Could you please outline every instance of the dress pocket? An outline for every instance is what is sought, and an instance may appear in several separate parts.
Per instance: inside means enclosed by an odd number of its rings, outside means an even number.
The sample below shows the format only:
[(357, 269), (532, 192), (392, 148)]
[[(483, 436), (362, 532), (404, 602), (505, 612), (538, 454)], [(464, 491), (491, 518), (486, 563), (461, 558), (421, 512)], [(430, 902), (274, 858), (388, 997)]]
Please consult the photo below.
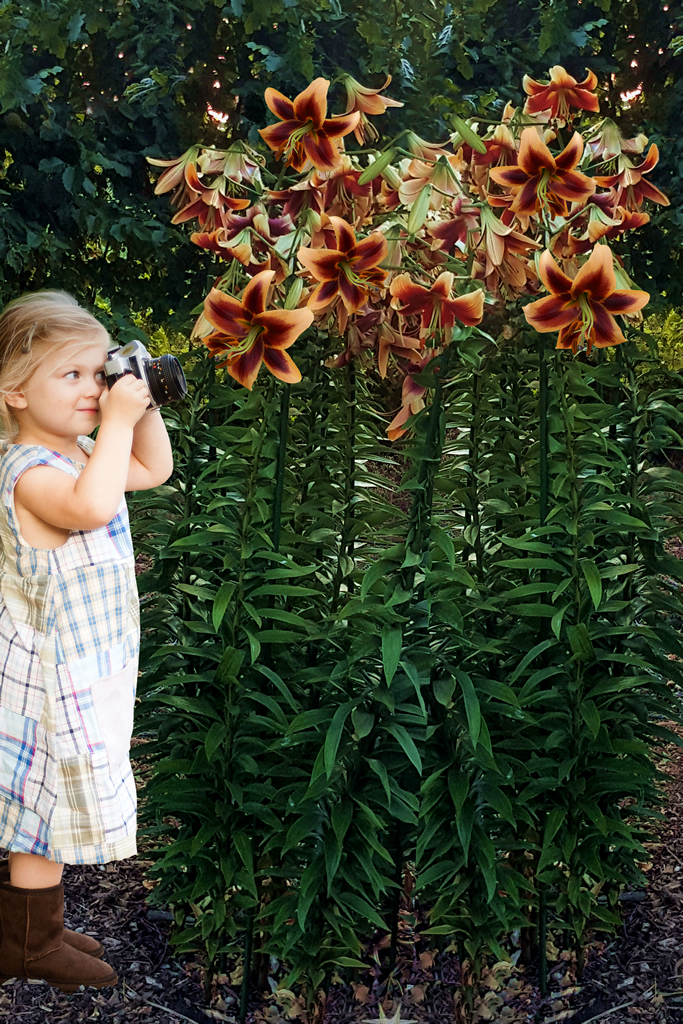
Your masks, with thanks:
[(133, 728), (134, 705), (137, 676), (137, 660), (129, 662), (121, 671), (110, 676), (96, 681), (91, 688), (92, 704), (99, 724), (101, 739), (105, 746), (111, 770), (128, 759)]

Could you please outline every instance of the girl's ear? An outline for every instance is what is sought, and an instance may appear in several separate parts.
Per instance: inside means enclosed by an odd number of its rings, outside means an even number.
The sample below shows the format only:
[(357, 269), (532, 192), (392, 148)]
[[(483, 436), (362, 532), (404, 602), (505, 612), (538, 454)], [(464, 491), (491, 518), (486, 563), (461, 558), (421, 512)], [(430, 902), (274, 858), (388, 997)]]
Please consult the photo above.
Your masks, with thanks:
[(23, 409), (27, 408), (27, 400), (23, 391), (14, 391), (6, 394), (5, 399), (6, 404), (12, 408), (19, 409)]

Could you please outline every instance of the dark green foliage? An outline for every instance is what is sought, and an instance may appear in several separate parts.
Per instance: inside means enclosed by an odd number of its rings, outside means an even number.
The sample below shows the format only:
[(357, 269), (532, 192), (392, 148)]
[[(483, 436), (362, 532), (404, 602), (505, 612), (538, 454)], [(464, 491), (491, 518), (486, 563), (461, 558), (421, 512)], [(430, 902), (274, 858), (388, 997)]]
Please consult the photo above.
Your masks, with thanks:
[[(680, 565), (663, 551), (683, 479), (665, 464), (663, 451), (679, 445), (680, 416), (666, 391), (642, 394), (634, 345), (597, 364), (542, 350), (526, 329), (497, 345), (466, 329), (443, 360), (420, 378), (432, 394), (408, 447), (382, 441), (383, 415), (373, 408), (368, 381), (351, 367), (333, 374), (322, 365), (326, 338), (315, 335), (296, 353), (305, 381), (289, 387), (273, 380), (252, 394), (235, 387), (199, 358), (193, 363), (194, 405), (176, 413), (176, 450), (182, 453), (176, 483), (139, 503), (138, 532), (158, 560), (140, 587), (151, 594), (145, 604), (141, 725), (155, 737), (146, 748), (155, 767), (144, 805), (150, 834), (158, 837), (155, 898), (173, 903), (181, 923), (189, 907), (196, 921), (175, 936), (183, 949), (205, 949), (211, 962), (240, 948), (253, 926), (255, 958), (274, 955), (288, 968), (287, 985), (305, 982), (310, 998), (339, 969), (361, 968), (366, 943), (378, 929), (395, 938), (400, 889), (415, 869), (419, 933), (454, 940), (476, 965), (490, 951), (500, 957), (513, 929), (535, 929), (541, 885), (551, 928), (565, 930), (567, 945), (580, 944), (588, 928), (613, 929), (619, 889), (640, 880), (641, 843), (658, 801), (651, 747), (670, 736), (662, 722), (676, 715), (670, 680), (680, 683)], [(396, 474), (404, 464), (403, 489), (388, 503), (387, 472)], [(547, 446), (539, 445), (539, 403), (547, 404)], [(548, 511), (538, 525), (543, 489)]]

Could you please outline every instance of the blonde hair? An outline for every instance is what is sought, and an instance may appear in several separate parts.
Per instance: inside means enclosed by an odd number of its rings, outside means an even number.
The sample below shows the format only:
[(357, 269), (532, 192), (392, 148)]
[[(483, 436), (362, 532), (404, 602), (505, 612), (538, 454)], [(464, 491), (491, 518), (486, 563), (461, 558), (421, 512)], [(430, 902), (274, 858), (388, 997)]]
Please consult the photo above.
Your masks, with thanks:
[(8, 303), (0, 316), (0, 436), (9, 441), (17, 432), (18, 426), (6, 399), (7, 395), (21, 388), (58, 345), (69, 343), (68, 348), (79, 348), (92, 343), (94, 334), (101, 335), (109, 344), (109, 335), (103, 325), (66, 292), (54, 290), (46, 290), (22, 295)]

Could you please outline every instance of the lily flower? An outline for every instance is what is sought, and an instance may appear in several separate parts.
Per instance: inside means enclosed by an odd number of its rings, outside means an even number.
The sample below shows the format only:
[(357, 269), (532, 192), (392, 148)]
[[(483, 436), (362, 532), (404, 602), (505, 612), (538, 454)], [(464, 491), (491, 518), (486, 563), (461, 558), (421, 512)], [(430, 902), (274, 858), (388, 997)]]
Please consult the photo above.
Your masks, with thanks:
[(536, 114), (549, 110), (551, 118), (566, 122), (570, 115), (569, 110), (570, 106), (594, 112), (599, 112), (599, 101), (594, 91), (598, 83), (597, 77), (592, 71), (588, 71), (586, 78), (580, 83), (562, 67), (558, 65), (550, 68), (550, 81), (546, 83), (538, 82), (525, 75), (523, 79), (523, 87), (527, 95), (524, 112), (528, 114)]
[(485, 207), (481, 210), (482, 234), (476, 249), (482, 248), (485, 259), (482, 270), (482, 275), (490, 292), (498, 295), (501, 283), (509, 297), (520, 293), (525, 289), (528, 279), (535, 277), (529, 266), (528, 260), (524, 259), (530, 252), (542, 248), (541, 244), (528, 236), (516, 230), (494, 214), (493, 210)]
[(166, 168), (157, 181), (154, 190), (155, 194), (162, 194), (172, 190), (183, 184), (187, 183), (187, 168), (195, 168), (200, 150), (199, 146), (193, 145), (180, 157), (169, 160), (163, 160), (149, 157), (145, 159), (152, 165)]
[(390, 107), (403, 107), (403, 103), (394, 99), (378, 95), (391, 84), (391, 75), (387, 76), (384, 85), (377, 89), (370, 89), (361, 85), (350, 75), (346, 74), (341, 76), (342, 83), (345, 87), (347, 95), (347, 105), (346, 114), (360, 111), (360, 119), (354, 130), (354, 134), (359, 144), (363, 145), (368, 140), (375, 141), (379, 138), (379, 134), (372, 123), (368, 120), (367, 115), (381, 115)]
[(223, 175), (230, 180), (239, 185), (243, 184), (255, 188), (262, 189), (263, 185), (260, 173), (261, 169), (257, 156), (253, 150), (240, 141), (233, 144), (226, 150), (217, 150), (213, 148), (204, 149), (198, 158), (197, 162), (204, 175)]
[(555, 158), (532, 126), (522, 132), (518, 161), (518, 166), (506, 166), (490, 169), (489, 174), (496, 183), (513, 188), (516, 192), (509, 209), (516, 214), (529, 214), (536, 213), (545, 206), (555, 215), (565, 216), (568, 211), (567, 202), (584, 204), (595, 191), (596, 182), (591, 178), (573, 169), (579, 164), (583, 151), (583, 139), (577, 131), (562, 152)]
[(658, 163), (659, 157), (659, 151), (657, 145), (653, 143), (650, 147), (646, 159), (635, 168), (629, 156), (622, 154), (618, 159), (619, 172), (613, 175), (596, 177), (595, 181), (599, 185), (606, 188), (617, 187), (617, 204), (625, 206), (627, 210), (637, 211), (646, 199), (664, 206), (670, 205), (669, 199), (655, 186), (645, 180), (643, 176), (650, 173)]
[(591, 153), (595, 160), (609, 161), (623, 153), (637, 155), (643, 152), (648, 142), (648, 137), (642, 133), (632, 139), (624, 139), (616, 123), (611, 118), (606, 118), (592, 129), (586, 141), (586, 147)]
[(449, 332), (456, 320), (468, 326), (473, 326), (481, 322), (483, 316), (484, 294), (480, 289), (454, 298), (450, 297), (454, 276), (451, 272), (443, 271), (429, 288), (413, 283), (408, 274), (400, 274), (391, 282), (390, 291), (393, 298), (392, 305), (404, 317), (422, 313), (422, 332), (427, 333), (435, 328)]
[(321, 171), (333, 170), (340, 161), (340, 153), (334, 142), (355, 129), (360, 119), (360, 111), (332, 118), (327, 118), (327, 94), (330, 82), (323, 78), (317, 78), (292, 101), (272, 87), (265, 90), (265, 101), (270, 110), (282, 121), (258, 131), (266, 143), (279, 157), (284, 154), (287, 164), (297, 171), (302, 171), (308, 162)]
[(216, 179), (211, 186), (205, 186), (198, 177), (194, 164), (186, 168), (186, 181), (197, 195), (191, 202), (178, 211), (172, 219), (172, 224), (183, 223), (195, 218), (207, 233), (216, 229), (218, 220), (224, 227), (226, 220), (226, 213), (247, 208), (250, 204), (250, 199), (233, 197), (230, 193), (235, 187), (233, 183), (228, 184), (228, 179), (223, 175)]
[(615, 315), (630, 315), (644, 307), (649, 300), (649, 293), (632, 289), (617, 289), (612, 253), (607, 245), (595, 245), (591, 255), (572, 281), (558, 266), (547, 249), (541, 256), (539, 262), (539, 275), (550, 295), (524, 306), (524, 314), (528, 323), (539, 333), (559, 331), (557, 349), (571, 349), (575, 354), (580, 346), (585, 346), (589, 354), (593, 346), (600, 348), (622, 343), (626, 340), (615, 319)]
[(474, 232), (479, 226), (480, 210), (461, 196), (455, 196), (449, 208), (447, 218), (428, 226), (428, 234), (437, 241), (439, 248), (446, 253), (451, 253), (459, 243), (465, 248), (467, 242), (468, 232)]
[(430, 190), (430, 209), (440, 210), (445, 200), (453, 197), (463, 191), (458, 173), (464, 166), (463, 161), (455, 154), (439, 156), (435, 163), (426, 163), (416, 159), (411, 162), (408, 169), (409, 177), (403, 181), (398, 190), (399, 198), (404, 205), (411, 206), (426, 187)]
[(363, 221), (372, 195), (372, 182), (368, 182), (364, 185), (359, 185), (358, 180), (362, 171), (354, 170), (350, 158), (344, 155), (336, 169), (324, 176), (317, 173), (313, 173), (313, 180), (317, 187), (324, 190), (324, 207), (327, 214), (345, 217), (354, 210), (357, 220)]
[(407, 131), (402, 138), (402, 144), (404, 148), (410, 152), (413, 157), (421, 160), (434, 162), (442, 155), (447, 155), (447, 150), (440, 144), (429, 143), (411, 131)]
[(202, 339), (212, 356), (225, 354), (225, 361), (221, 364), (233, 378), (251, 391), (262, 362), (280, 380), (293, 383), (301, 380), (300, 372), (286, 351), (313, 321), (313, 313), (307, 308), (288, 310), (276, 309), (266, 310), (266, 300), (275, 272), (270, 270), (257, 274), (246, 287), (240, 300), (213, 287), (205, 300), (203, 318), (216, 330)]
[(301, 248), (298, 253), (299, 260), (318, 283), (307, 304), (310, 309), (316, 311), (328, 307), (340, 297), (347, 313), (356, 312), (367, 300), (371, 291), (383, 286), (387, 272), (378, 268), (387, 255), (387, 240), (381, 232), (375, 231), (359, 242), (352, 227), (339, 217), (330, 217), (329, 221), (334, 233), (336, 248)]
[(405, 425), (410, 417), (420, 412), (425, 407), (424, 396), (427, 388), (418, 384), (414, 378), (413, 374), (417, 375), (430, 365), (437, 356), (441, 354), (441, 349), (432, 348), (419, 362), (409, 364), (402, 386), (402, 403), (401, 408), (389, 425), (386, 432), (389, 439), (393, 441), (403, 435), (407, 429)]

